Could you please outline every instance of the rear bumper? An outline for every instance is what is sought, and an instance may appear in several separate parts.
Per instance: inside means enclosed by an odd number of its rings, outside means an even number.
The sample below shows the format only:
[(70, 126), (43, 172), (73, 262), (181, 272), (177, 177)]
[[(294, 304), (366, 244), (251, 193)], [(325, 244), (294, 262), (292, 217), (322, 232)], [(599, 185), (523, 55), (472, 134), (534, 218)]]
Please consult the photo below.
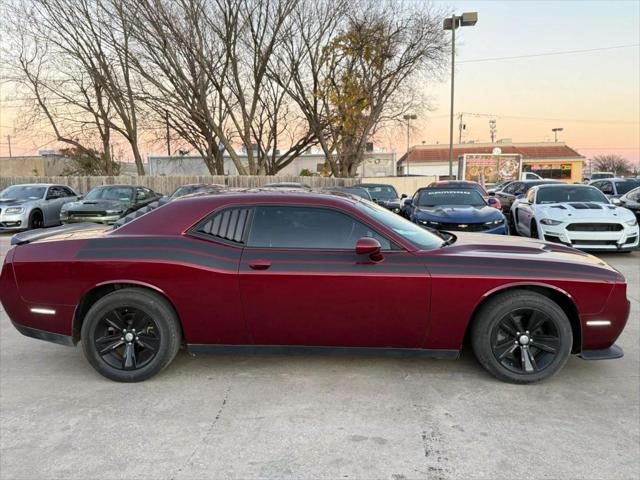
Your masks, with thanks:
[(70, 336), (54, 333), (41, 330), (29, 327), (12, 322), (14, 326), (19, 332), (25, 336), (58, 344), (68, 346), (74, 346), (74, 342), (72, 337)]
[(624, 357), (624, 352), (622, 348), (615, 344), (606, 349), (592, 350), (583, 350), (578, 356), (585, 360), (599, 360), (616, 359)]

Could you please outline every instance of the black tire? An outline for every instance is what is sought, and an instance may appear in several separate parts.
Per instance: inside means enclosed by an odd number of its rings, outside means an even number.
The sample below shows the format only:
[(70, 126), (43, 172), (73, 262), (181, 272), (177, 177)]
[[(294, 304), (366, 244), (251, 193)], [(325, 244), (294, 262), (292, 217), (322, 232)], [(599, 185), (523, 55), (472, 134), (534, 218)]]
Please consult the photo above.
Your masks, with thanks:
[[(557, 373), (565, 364), (571, 352), (573, 341), (573, 335), (569, 320), (564, 312), (555, 302), (540, 294), (523, 290), (515, 290), (498, 295), (490, 300), (477, 312), (471, 327), (471, 342), (474, 353), (480, 364), (496, 378), (510, 383), (523, 384), (532, 383), (547, 379)], [(515, 331), (508, 333), (512, 326)], [(554, 354), (548, 350), (555, 350)]]
[(44, 228), (44, 220), (42, 212), (38, 210), (35, 210), (30, 213), (28, 221), (28, 229), (35, 229)]
[(89, 310), (84, 319), (81, 330), (81, 341), (85, 356), (91, 365), (102, 375), (112, 380), (123, 382), (139, 382), (154, 376), (171, 363), (179, 349), (181, 341), (181, 329), (175, 312), (167, 300), (158, 294), (147, 290), (136, 288), (126, 288), (109, 293), (97, 301)]

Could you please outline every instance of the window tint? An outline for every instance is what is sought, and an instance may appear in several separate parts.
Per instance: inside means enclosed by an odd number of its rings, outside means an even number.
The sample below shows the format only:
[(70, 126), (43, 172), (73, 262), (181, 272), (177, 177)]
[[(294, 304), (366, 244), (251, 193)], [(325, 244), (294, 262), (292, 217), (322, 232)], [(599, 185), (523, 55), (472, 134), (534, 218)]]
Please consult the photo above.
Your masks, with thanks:
[(347, 215), (339, 212), (321, 208), (268, 206), (256, 208), (247, 243), (248, 247), (318, 249), (331, 250), (353, 250), (358, 239), (365, 237), (372, 237), (379, 241), (383, 250), (391, 250), (391, 242), (368, 227)]
[(249, 215), (249, 209), (228, 209), (215, 214), (196, 227), (195, 232), (201, 234), (229, 241), (240, 244), (243, 244), (244, 233)]
[(61, 186), (62, 187), (58, 187), (64, 192), (64, 196), (71, 197), (69, 196), (74, 196), (76, 195), (71, 189), (67, 187)]
[(61, 189), (59, 187), (53, 186), (49, 188), (46, 199), (56, 199), (61, 197), (64, 196)]
[(514, 195), (516, 191), (520, 190), (522, 186), (522, 183), (518, 182), (514, 182), (506, 187), (503, 192)]
[(631, 179), (630, 180), (620, 181), (615, 183), (617, 194), (622, 195), (620, 194), (625, 194), (632, 190), (640, 185), (640, 181)]
[(613, 186), (610, 182), (603, 182), (601, 185), (601, 189), (603, 193), (608, 194), (612, 194), (614, 193)]

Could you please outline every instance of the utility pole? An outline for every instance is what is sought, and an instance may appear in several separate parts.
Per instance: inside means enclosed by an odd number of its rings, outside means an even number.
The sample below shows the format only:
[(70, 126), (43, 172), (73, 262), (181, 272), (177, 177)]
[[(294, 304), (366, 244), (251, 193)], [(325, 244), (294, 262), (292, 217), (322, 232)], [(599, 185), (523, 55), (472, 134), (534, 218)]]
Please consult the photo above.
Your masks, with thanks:
[(490, 133), (491, 139), (491, 143), (494, 143), (495, 141), (497, 129), (496, 124), (496, 120), (494, 119), (490, 119), (489, 122)]
[(10, 159), (12, 157), (11, 142), (11, 136), (9, 135), (7, 135), (8, 147), (9, 153), (9, 155)]
[(409, 173), (409, 159), (410, 137), (410, 121), (412, 120), (416, 120), (418, 115), (414, 114), (407, 114), (402, 117), (407, 121), (407, 139), (406, 162), (406, 169), (405, 174), (408, 175)]
[(166, 140), (168, 156), (170, 157), (171, 155), (170, 131), (169, 124), (169, 112), (165, 111), (166, 132)]

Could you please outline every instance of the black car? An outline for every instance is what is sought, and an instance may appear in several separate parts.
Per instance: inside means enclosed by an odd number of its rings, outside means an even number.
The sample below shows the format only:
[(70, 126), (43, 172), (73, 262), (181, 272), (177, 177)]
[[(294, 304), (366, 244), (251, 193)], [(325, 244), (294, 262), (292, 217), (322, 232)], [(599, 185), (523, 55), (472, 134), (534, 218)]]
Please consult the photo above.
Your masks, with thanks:
[[(401, 210), (401, 199), (396, 190), (392, 185), (386, 184), (381, 184), (367, 183), (365, 184), (359, 184), (356, 186), (366, 190), (371, 197), (372, 201), (373, 201), (387, 209), (399, 214)], [(406, 199), (406, 194), (401, 197)]]
[(172, 200), (180, 197), (186, 195), (197, 193), (215, 193), (220, 191), (226, 188), (225, 185), (219, 184), (187, 184), (179, 187), (168, 197)]
[(351, 187), (329, 187), (323, 190), (329, 193), (344, 193), (352, 195), (368, 200), (372, 200), (372, 197), (366, 189), (356, 186)]
[(507, 185), (503, 190), (495, 192), (495, 197), (500, 201), (502, 210), (505, 215), (509, 216), (512, 204), (519, 197), (526, 194), (529, 189), (534, 186), (541, 185), (559, 183), (564, 183), (556, 180), (524, 180), (522, 181), (515, 181)]
[(60, 214), (61, 223), (90, 222), (112, 224), (120, 218), (161, 198), (161, 195), (145, 187), (126, 185), (106, 185), (93, 188), (79, 201), (65, 204), (62, 208)]

